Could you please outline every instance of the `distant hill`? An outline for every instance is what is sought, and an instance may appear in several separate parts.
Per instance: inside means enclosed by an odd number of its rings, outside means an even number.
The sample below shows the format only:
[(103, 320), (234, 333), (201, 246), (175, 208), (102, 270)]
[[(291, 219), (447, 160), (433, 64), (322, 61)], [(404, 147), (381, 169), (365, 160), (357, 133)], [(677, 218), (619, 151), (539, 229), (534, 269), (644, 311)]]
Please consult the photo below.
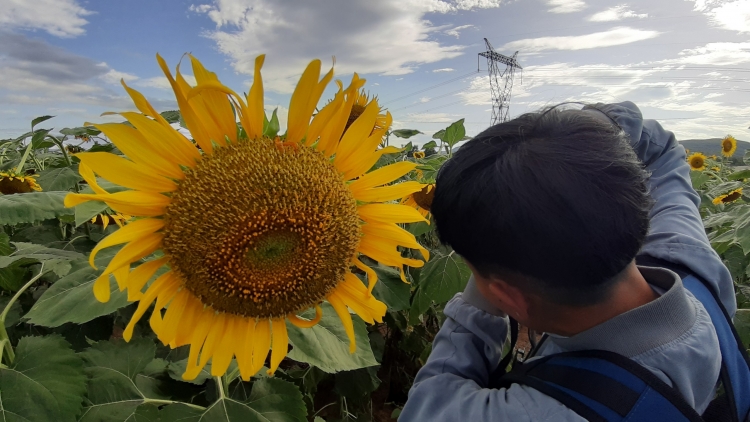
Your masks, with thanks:
[[(692, 139), (679, 141), (686, 149), (690, 150), (690, 153), (696, 152), (700, 152), (708, 156), (713, 155), (721, 156), (721, 142), (722, 138), (712, 138), (710, 139)], [(742, 157), (744, 157), (746, 152), (750, 147), (750, 143), (742, 141), (738, 139), (737, 149), (732, 158), (732, 162), (736, 164), (742, 164)]]

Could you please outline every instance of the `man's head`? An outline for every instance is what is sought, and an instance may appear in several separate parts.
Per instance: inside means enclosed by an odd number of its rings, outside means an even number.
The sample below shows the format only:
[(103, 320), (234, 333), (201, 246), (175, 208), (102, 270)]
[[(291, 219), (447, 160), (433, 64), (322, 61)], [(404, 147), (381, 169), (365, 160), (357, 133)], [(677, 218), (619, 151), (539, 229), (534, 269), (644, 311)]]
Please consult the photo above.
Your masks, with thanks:
[(599, 111), (562, 110), (553, 108), (543, 112), (525, 114), (515, 119), (489, 128), (461, 147), (439, 172), (431, 209), (441, 241), (451, 246), (470, 263), (483, 293), (487, 293), (486, 280), (500, 281), (500, 288), (563, 307), (586, 307), (606, 301), (611, 288), (631, 263), (642, 244), (648, 230), (651, 202), (646, 184), (648, 176), (631, 147), (626, 134)]

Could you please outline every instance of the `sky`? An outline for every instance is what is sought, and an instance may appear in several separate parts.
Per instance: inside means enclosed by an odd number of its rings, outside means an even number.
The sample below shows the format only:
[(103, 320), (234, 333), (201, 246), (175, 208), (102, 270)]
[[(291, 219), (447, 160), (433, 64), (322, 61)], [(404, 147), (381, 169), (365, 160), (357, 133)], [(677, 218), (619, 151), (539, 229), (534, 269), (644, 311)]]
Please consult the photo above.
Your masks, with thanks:
[[(249, 90), (255, 56), (266, 53), (263, 72), (267, 113), (277, 108), (284, 126), (291, 92), (304, 67), (311, 59), (320, 58), (326, 71), (334, 62), (335, 77), (348, 84), (354, 71), (367, 80), (366, 88), (394, 117), (393, 129), (417, 129), (425, 134), (414, 138), (419, 144), (428, 141), (433, 133), (464, 117), (468, 136), (475, 135), (490, 125), (492, 104), (487, 60), (477, 54), (486, 51), (485, 37), (499, 54), (510, 56), (518, 52), (509, 109), (511, 117), (566, 101), (580, 101), (585, 103), (634, 101), (646, 117), (658, 120), (679, 139), (713, 138), (731, 134), (742, 140), (750, 140), (750, 0), (409, 0), (8, 0), (0, 0), (0, 139), (15, 137), (28, 130), (30, 119), (44, 114), (57, 116), (41, 126), (57, 128), (81, 126), (86, 122), (120, 121), (117, 116), (100, 116), (102, 112), (135, 110), (119, 80), (142, 92), (160, 112), (176, 108), (174, 97), (155, 59), (158, 52), (174, 70), (186, 52), (194, 55), (226, 85), (241, 93)], [(181, 71), (191, 76), (190, 60), (182, 60)], [(331, 98), (336, 85), (332, 83), (321, 101)]]

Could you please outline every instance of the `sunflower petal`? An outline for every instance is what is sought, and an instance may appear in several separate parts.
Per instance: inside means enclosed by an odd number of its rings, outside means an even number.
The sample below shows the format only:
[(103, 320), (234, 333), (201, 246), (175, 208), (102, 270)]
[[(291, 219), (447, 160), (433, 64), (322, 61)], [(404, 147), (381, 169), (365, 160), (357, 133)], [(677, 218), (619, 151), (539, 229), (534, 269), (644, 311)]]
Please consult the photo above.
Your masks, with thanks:
[(112, 259), (104, 271), (103, 275), (111, 273), (115, 270), (123, 266), (131, 264), (133, 262), (137, 261), (150, 254), (160, 247), (163, 235), (159, 233), (152, 233), (141, 237), (132, 241), (121, 249)]
[(261, 137), (263, 133), (263, 123), (265, 114), (264, 107), (264, 93), (263, 82), (261, 73), (261, 69), (264, 63), (265, 55), (256, 56), (255, 62), (253, 82), (247, 97), (247, 112), (246, 121), (243, 125), (249, 139), (257, 139)]
[(80, 153), (75, 156), (95, 172), (105, 179), (121, 186), (142, 191), (157, 192), (171, 192), (177, 189), (177, 184), (153, 171), (149, 167), (138, 164), (116, 155), (106, 152), (95, 152), (91, 153)]
[(168, 262), (168, 257), (162, 257), (147, 262), (135, 268), (128, 277), (128, 300), (133, 301), (138, 300), (138, 298), (142, 296), (141, 290), (156, 272), (160, 268)]
[(410, 248), (419, 250), (424, 257), (425, 261), (429, 261), (429, 251), (417, 242), (414, 235), (394, 224), (388, 223), (369, 223), (362, 226), (363, 237), (373, 237), (378, 239), (378, 241), (384, 244), (390, 244), (395, 248), (399, 246), (404, 246)]
[(238, 318), (233, 315), (227, 314), (224, 332), (220, 340), (219, 345), (214, 354), (212, 359), (211, 372), (212, 376), (221, 376), (225, 374), (232, 360), (234, 349), (233, 345), (237, 342), (237, 326)]
[(186, 138), (169, 125), (163, 125), (139, 113), (127, 112), (119, 113), (141, 132), (145, 138), (151, 142), (154, 150), (160, 155), (165, 158), (172, 157), (178, 163), (187, 167), (194, 167), (196, 161), (200, 160), (200, 154), (193, 144)]
[(163, 228), (164, 224), (164, 220), (149, 218), (135, 221), (120, 229), (105, 238), (98, 243), (91, 252), (89, 258), (89, 264), (96, 270), (95, 258), (99, 251), (105, 248), (124, 243), (130, 242), (146, 235), (151, 234)]
[(94, 281), (93, 290), (94, 295), (97, 300), (102, 303), (107, 303), (110, 298), (110, 278), (109, 274), (102, 274)]
[(157, 338), (165, 345), (172, 343), (175, 338), (177, 329), (179, 325), (180, 320), (185, 312), (188, 303), (189, 293), (183, 288), (175, 297), (167, 309), (160, 329), (157, 333)]
[(296, 315), (292, 313), (287, 316), (288, 320), (295, 326), (299, 328), (310, 328), (317, 324), (321, 320), (322, 316), (322, 309), (320, 305), (315, 305), (315, 309), (316, 315), (312, 320), (305, 320), (300, 318)]
[(267, 319), (260, 319), (256, 322), (252, 351), (252, 367), (251, 372), (256, 373), (263, 367), (271, 346), (271, 321)]
[[(317, 90), (317, 85), (319, 78), (321, 65), (321, 61), (316, 59), (310, 62), (303, 73), (291, 97), (288, 115), (288, 128), (286, 138), (287, 142), (300, 142), (307, 132), (310, 122), (310, 117), (314, 108), (317, 104), (317, 100), (310, 106), (313, 101), (313, 97)], [(318, 95), (318, 100), (320, 94), (322, 91)]]
[(255, 335), (255, 327), (256, 323), (255, 319), (249, 318), (243, 318), (241, 323), (239, 339), (242, 343), (239, 351), (236, 355), (237, 362), (239, 367), (241, 376), (244, 381), (249, 381), (252, 376), (256, 374), (252, 372), (252, 352), (253, 342)]
[(66, 207), (72, 207), (90, 201), (95, 201), (104, 202), (115, 211), (132, 216), (151, 217), (163, 215), (166, 211), (166, 207), (172, 201), (169, 197), (156, 193), (132, 191), (126, 191), (103, 195), (89, 194), (78, 194), (72, 193), (65, 196), (64, 203)]
[(428, 220), (414, 208), (406, 205), (394, 204), (381, 204), (376, 203), (363, 205), (358, 208), (358, 212), (361, 219), (367, 222), (393, 223), (398, 224), (403, 223), (428, 222)]
[(350, 342), (349, 351), (353, 354), (356, 350), (356, 342), (352, 318), (343, 300), (333, 291), (327, 298), (327, 299), (334, 309), (341, 320), (343, 326)]
[(203, 368), (214, 355), (214, 351), (224, 336), (227, 322), (227, 313), (218, 313), (209, 331), (202, 349), (199, 364)]
[(375, 187), (390, 183), (409, 173), (417, 167), (416, 163), (406, 161), (402, 161), (379, 168), (364, 175), (350, 184), (349, 188), (355, 196), (359, 193)]
[(363, 174), (372, 168), (380, 158), (382, 155), (398, 153), (402, 150), (393, 146), (389, 146), (378, 150), (372, 154), (363, 154), (350, 157), (342, 166), (342, 171), (344, 174), (344, 180), (351, 180)]
[(197, 319), (198, 323), (194, 330), (190, 334), (190, 341), (189, 339), (190, 349), (185, 372), (182, 377), (186, 380), (192, 380), (196, 378), (205, 366), (205, 364), (199, 366), (199, 356), (205, 341), (217, 315), (211, 308), (199, 308), (199, 301), (195, 300), (192, 306), (199, 315)]
[(170, 297), (174, 296), (179, 286), (179, 281), (172, 272), (168, 272), (157, 278), (154, 282), (148, 289), (141, 300), (139, 301), (138, 306), (131, 319), (123, 332), (123, 337), (126, 341), (130, 341), (136, 324), (155, 300), (161, 295), (166, 295)]
[(153, 118), (160, 123), (165, 124), (169, 123), (157, 112), (140, 92), (127, 86), (124, 80), (125, 79), (121, 79), (121, 84), (125, 89), (133, 101), (138, 110), (145, 115)]
[(415, 181), (408, 181), (394, 185), (360, 190), (353, 192), (356, 199), (363, 202), (385, 202), (400, 199), (423, 188), (423, 184)]
[(368, 139), (375, 125), (379, 109), (377, 102), (371, 101), (365, 108), (361, 115), (350, 125), (343, 136), (336, 152), (337, 155), (336, 160), (345, 159), (358, 149), (358, 146), (362, 144), (364, 140)]
[(272, 375), (278, 367), (281, 362), (287, 354), (288, 350), (288, 342), (289, 342), (286, 324), (284, 318), (272, 319), (272, 350), (271, 355), (270, 368), (267, 373), (268, 375)]

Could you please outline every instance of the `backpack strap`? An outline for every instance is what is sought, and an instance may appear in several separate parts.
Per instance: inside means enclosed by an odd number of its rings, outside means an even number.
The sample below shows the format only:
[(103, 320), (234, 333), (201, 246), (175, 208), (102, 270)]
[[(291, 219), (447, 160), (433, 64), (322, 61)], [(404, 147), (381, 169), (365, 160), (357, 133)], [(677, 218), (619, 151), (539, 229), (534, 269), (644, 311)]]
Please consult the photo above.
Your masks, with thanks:
[[(706, 281), (694, 274), (684, 266), (645, 255), (637, 257), (637, 264), (667, 268), (678, 274), (682, 279), (684, 287), (689, 291), (701, 302), (708, 313), (714, 326), (719, 340), (722, 359), (722, 366), (720, 377), (727, 397), (719, 403), (729, 406), (731, 418), (726, 421), (750, 421), (750, 359), (744, 346), (726, 310), (723, 306), (716, 293)], [(713, 407), (709, 413), (715, 412), (717, 408)]]
[(617, 353), (599, 350), (588, 350), (550, 355), (515, 367), (501, 379), (501, 385), (507, 388), (514, 383), (526, 385), (554, 398), (587, 420), (595, 422), (630, 421), (674, 421), (697, 422), (704, 420), (682, 397), (678, 392), (639, 364)]

